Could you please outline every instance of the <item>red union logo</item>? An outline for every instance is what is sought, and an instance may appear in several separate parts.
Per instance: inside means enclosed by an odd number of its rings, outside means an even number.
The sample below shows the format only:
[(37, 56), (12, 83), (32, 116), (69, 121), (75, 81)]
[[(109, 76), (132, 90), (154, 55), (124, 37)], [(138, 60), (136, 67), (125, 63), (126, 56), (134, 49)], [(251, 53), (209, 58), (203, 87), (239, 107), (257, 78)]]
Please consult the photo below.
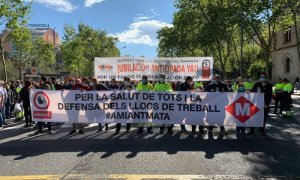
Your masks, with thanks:
[(48, 111), (33, 111), (33, 116), (34, 118), (43, 119), (51, 119), (52, 115), (52, 112)]
[(109, 64), (101, 64), (103, 65), (99, 65), (98, 67), (100, 71), (111, 71), (113, 68), (114, 67)]
[(244, 97), (242, 96), (234, 102), (228, 106), (226, 107), (226, 111), (230, 113), (232, 115), (238, 120), (242, 123), (246, 122), (247, 120), (253, 116), (258, 112), (261, 110), (250, 101)]

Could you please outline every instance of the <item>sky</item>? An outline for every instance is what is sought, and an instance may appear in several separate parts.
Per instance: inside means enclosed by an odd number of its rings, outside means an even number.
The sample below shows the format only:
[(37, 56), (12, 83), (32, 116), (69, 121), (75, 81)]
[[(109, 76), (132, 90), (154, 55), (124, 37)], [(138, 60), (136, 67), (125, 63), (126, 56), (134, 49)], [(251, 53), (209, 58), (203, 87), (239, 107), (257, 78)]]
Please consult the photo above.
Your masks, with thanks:
[(61, 38), (63, 37), (63, 29), (65, 24), (76, 26), (81, 22), (87, 25), (91, 26), (95, 29), (100, 29), (105, 31), (112, 36), (118, 37), (119, 41), (117, 45), (121, 52), (121, 56), (128, 55), (138, 57), (138, 56), (153, 57), (157, 56), (158, 41), (156, 32), (165, 26), (172, 27), (173, 14), (175, 13), (174, 0), (23, 0), (28, 2), (32, 1), (32, 9), (29, 17), (30, 19), (28, 24), (48, 24), (58, 32)]

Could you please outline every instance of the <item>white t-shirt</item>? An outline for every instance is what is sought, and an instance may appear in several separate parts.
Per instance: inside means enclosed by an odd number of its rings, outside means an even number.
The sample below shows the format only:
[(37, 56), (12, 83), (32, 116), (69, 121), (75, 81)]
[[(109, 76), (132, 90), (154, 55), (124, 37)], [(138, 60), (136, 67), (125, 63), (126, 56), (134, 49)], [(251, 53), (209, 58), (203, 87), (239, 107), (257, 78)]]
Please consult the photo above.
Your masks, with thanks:
[(4, 100), (5, 96), (4, 98), (4, 92), (2, 87), (0, 87), (0, 104), (3, 105), (4, 104)]
[(5, 94), (3, 89), (4, 88), (0, 87), (0, 96), (3, 96)]

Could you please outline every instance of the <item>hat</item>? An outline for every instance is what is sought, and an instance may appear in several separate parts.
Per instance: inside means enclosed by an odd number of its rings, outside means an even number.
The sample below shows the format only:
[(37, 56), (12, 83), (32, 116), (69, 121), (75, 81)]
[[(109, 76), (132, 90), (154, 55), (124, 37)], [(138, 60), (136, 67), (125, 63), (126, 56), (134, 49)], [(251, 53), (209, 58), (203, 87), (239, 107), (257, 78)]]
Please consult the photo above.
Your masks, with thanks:
[(260, 82), (267, 81), (267, 75), (264, 73), (262, 73), (259, 80)]

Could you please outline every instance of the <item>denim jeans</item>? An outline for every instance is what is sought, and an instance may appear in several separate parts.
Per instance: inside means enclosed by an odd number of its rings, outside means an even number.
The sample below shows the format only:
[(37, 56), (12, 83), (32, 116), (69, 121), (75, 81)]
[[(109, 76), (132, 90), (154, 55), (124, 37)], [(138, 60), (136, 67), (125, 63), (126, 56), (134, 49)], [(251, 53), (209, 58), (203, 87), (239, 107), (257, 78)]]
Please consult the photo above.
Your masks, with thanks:
[(6, 113), (5, 103), (3, 107), (2, 108), (2, 112), (3, 122), (4, 124), (6, 119), (6, 115), (5, 111)]
[[(38, 131), (41, 132), (42, 132), (43, 126), (45, 122), (37, 122)], [(52, 127), (51, 128), (51, 123), (49, 122), (47, 122), (47, 125), (48, 131), (51, 131)]]
[(6, 102), (5, 105), (5, 109), (6, 113), (5, 111), (6, 117), (7, 118), (9, 118), (11, 115), (11, 103), (10, 102)]
[(4, 117), (3, 112), (4, 114), (4, 108), (2, 108), (4, 107), (0, 108), (0, 127), (2, 127), (4, 123)]

